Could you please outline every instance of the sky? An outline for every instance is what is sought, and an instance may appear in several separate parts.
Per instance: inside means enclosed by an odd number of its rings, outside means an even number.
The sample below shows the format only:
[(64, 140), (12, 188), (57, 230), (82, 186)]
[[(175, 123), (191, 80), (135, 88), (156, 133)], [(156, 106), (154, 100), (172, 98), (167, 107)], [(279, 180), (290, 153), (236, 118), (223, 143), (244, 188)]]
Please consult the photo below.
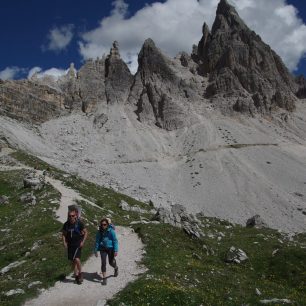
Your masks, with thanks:
[[(180, 51), (191, 52), (193, 44), (197, 44), (201, 37), (202, 26), (204, 21), (211, 27), (215, 17), (216, 8), (219, 0), (67, 0), (0, 0), (0, 37), (1, 41), (0, 54), (0, 79), (11, 79), (30, 78), (35, 72), (39, 76), (50, 75), (57, 77), (65, 73), (72, 61), (78, 70), (87, 59), (100, 57), (104, 54), (108, 54), (113, 41), (118, 40), (121, 55), (134, 74), (137, 69), (137, 56), (145, 39), (152, 38), (160, 49), (166, 54), (173, 57)], [(306, 0), (228, 0), (236, 9), (247, 25), (257, 33), (279, 54), (290, 71), (297, 75), (302, 74), (306, 75)]]

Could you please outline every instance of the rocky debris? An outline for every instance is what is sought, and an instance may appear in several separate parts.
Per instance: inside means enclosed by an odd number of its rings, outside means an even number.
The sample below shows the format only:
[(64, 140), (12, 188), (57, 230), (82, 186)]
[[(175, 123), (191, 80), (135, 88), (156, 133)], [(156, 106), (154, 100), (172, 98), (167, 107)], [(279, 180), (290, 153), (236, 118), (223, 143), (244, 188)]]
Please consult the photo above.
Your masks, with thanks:
[(14, 158), (9, 155), (2, 155), (4, 156), (0, 156), (0, 164), (6, 166), (16, 166), (20, 164), (14, 159)]
[(31, 171), (27, 173), (23, 180), (24, 188), (30, 188), (34, 190), (40, 190), (44, 187), (45, 183), (45, 177), (40, 175), (38, 175), (34, 172), (36, 171)]
[(292, 301), (288, 299), (282, 299), (275, 298), (271, 299), (267, 299), (258, 301), (262, 304), (271, 304), (271, 303), (275, 304), (279, 303), (284, 304), (293, 304), (293, 301)]
[(9, 202), (9, 198), (7, 196), (3, 195), (1, 196), (0, 197), (0, 205), (4, 204), (8, 204)]
[(209, 256), (211, 256), (215, 255), (215, 251), (210, 247), (204, 244), (203, 243), (202, 249), (206, 251), (206, 255)]
[(102, 113), (103, 114), (96, 115), (94, 118), (94, 119), (93, 123), (95, 127), (100, 129), (101, 128), (103, 127), (108, 120), (108, 116), (106, 114)]
[(262, 295), (261, 291), (257, 288), (256, 287), (255, 292), (257, 296), (261, 296)]
[(17, 267), (25, 263), (27, 261), (23, 260), (21, 261), (16, 261), (12, 263), (11, 263), (7, 266), (1, 269), (0, 271), (0, 275), (2, 275), (6, 273), (12, 269)]
[(238, 264), (248, 259), (248, 257), (244, 251), (238, 248), (235, 248), (233, 245), (228, 251), (225, 257), (225, 262), (230, 263), (236, 263)]
[(32, 252), (36, 250), (41, 246), (42, 242), (43, 241), (39, 240), (35, 242), (34, 242), (30, 250)]
[(26, 292), (22, 289), (13, 289), (5, 293), (5, 296), (10, 296), (18, 294), (23, 294)]
[(161, 222), (157, 221), (153, 221), (141, 220), (139, 221), (134, 221), (130, 222), (130, 225), (141, 224), (158, 224)]
[(259, 229), (260, 228), (264, 228), (268, 227), (266, 223), (264, 221), (260, 216), (261, 215), (254, 215), (254, 216), (248, 219), (246, 223), (246, 227), (254, 227)]
[(36, 196), (33, 195), (33, 190), (32, 192), (21, 195), (20, 200), (23, 204), (36, 205)]
[(228, 4), (227, 0), (221, 0), (218, 6), (214, 23), (211, 32), (205, 22), (202, 31), (203, 35), (198, 45), (197, 54), (194, 58), (198, 61), (200, 73), (203, 75), (209, 74), (209, 85), (206, 90), (206, 96), (219, 106), (224, 113), (229, 113), (233, 110), (252, 114), (256, 111), (262, 114), (268, 113), (277, 108), (282, 108), (292, 112), (295, 108), (297, 85), (293, 77), (289, 72), (278, 55), (267, 45), (262, 40), (255, 32), (250, 30), (239, 16), (234, 7)]
[(31, 282), (28, 286), (28, 288), (31, 288), (35, 286), (41, 285), (43, 283), (40, 281), (33, 281), (35, 282)]
[[(131, 206), (126, 202), (123, 200), (122, 199), (118, 206), (123, 210), (126, 211), (128, 211), (140, 213), (148, 213), (149, 211), (139, 208), (141, 207), (135, 206)], [(154, 213), (157, 211), (153, 210)], [(152, 214), (152, 211), (151, 212)]]
[(167, 209), (162, 207), (158, 209), (153, 219), (163, 223), (167, 223), (172, 225), (176, 227), (182, 228), (187, 234), (193, 237), (199, 238), (205, 236), (199, 226), (199, 222), (193, 215), (186, 212), (186, 208), (178, 204), (176, 204), (171, 207), (171, 212)]

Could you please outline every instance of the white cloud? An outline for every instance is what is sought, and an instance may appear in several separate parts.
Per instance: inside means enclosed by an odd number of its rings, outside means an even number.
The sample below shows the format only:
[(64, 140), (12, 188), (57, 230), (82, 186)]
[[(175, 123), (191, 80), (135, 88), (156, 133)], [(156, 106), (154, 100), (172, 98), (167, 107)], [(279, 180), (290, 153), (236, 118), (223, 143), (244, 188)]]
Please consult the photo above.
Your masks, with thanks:
[(42, 68), (38, 67), (35, 67), (31, 68), (28, 74), (27, 78), (29, 79), (36, 73), (38, 73), (42, 71)]
[(25, 69), (19, 67), (14, 66), (10, 67), (6, 67), (4, 70), (0, 71), (0, 79), (5, 80), (10, 80), (14, 79), (21, 73), (25, 73)]
[[(168, 0), (163, 3), (157, 2), (146, 6), (127, 19), (128, 5), (122, 0), (114, 0), (114, 8), (109, 16), (101, 20), (99, 27), (82, 35), (82, 41), (79, 42), (80, 52), (84, 59), (101, 57), (104, 53), (108, 53), (112, 43), (116, 39), (119, 43), (121, 55), (126, 62), (130, 62), (130, 68), (135, 72), (137, 65), (137, 55), (145, 39), (152, 38), (158, 46), (170, 56), (174, 56), (180, 51), (191, 52), (192, 44), (197, 44), (201, 37), (201, 32), (204, 21), (211, 27), (215, 17), (216, 8), (219, 0)], [(306, 27), (297, 15), (297, 10), (291, 5), (286, 5), (285, 0), (228, 0), (235, 5), (238, 12), (248, 26), (260, 35), (281, 57), (290, 70), (294, 70), (306, 51)]]
[(47, 35), (48, 42), (47, 46), (43, 45), (42, 48), (43, 51), (48, 51), (46, 50), (58, 52), (65, 50), (72, 40), (72, 39), (74, 35), (73, 31), (74, 29), (74, 25), (70, 24), (66, 25), (64, 25), (60, 27), (55, 27), (49, 31), (48, 36)]
[(29, 71), (28, 75), (28, 79), (29, 79), (36, 73), (35, 77), (40, 78), (50, 77), (53, 78), (55, 80), (59, 79), (62, 76), (67, 74), (69, 70), (70, 69), (63, 70), (65, 69), (51, 68), (44, 71), (39, 67), (34, 67)]

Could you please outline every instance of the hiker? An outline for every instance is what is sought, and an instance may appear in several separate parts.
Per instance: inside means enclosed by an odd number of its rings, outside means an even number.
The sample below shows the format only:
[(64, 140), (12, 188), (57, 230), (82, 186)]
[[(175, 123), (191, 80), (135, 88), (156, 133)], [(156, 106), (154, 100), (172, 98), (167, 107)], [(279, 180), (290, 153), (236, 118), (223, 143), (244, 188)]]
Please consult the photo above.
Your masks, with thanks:
[(82, 221), (78, 217), (79, 213), (77, 207), (72, 207), (68, 212), (68, 220), (64, 224), (62, 230), (62, 237), (64, 246), (68, 252), (68, 260), (72, 261), (72, 266), (74, 271), (74, 275), (77, 283), (81, 284), (83, 280), (82, 270), (80, 258), (81, 258), (81, 251), (86, 239), (88, 234), (86, 229)]
[(118, 241), (114, 229), (111, 227), (107, 218), (103, 218), (100, 222), (100, 226), (98, 231), (96, 235), (96, 240), (94, 252), (96, 257), (98, 257), (98, 251), (100, 251), (101, 259), (102, 282), (102, 286), (107, 284), (106, 271), (106, 261), (108, 255), (108, 260), (110, 265), (114, 268), (114, 277), (118, 277), (118, 267), (115, 258), (118, 253)]

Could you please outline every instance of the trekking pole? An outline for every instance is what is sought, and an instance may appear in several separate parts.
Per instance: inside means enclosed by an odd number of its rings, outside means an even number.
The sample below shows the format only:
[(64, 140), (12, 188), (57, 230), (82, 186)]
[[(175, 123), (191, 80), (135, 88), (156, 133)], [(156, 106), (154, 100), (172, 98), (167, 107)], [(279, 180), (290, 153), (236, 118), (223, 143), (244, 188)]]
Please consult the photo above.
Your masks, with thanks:
[(73, 257), (73, 261), (74, 260), (78, 250), (79, 250), (79, 247), (78, 247), (75, 252)]

